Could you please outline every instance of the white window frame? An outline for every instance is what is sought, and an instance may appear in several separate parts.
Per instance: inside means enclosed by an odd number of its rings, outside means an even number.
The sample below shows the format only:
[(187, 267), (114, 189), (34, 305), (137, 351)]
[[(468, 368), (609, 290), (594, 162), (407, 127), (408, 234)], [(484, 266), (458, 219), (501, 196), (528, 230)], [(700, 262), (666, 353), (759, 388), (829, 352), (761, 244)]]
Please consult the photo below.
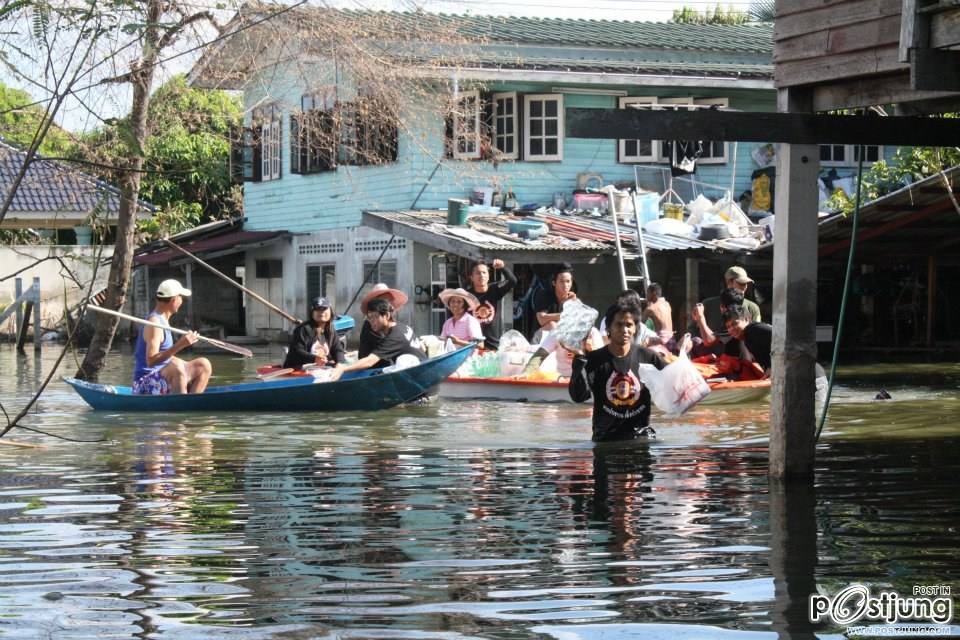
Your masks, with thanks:
[[(619, 162), (625, 163), (659, 162), (658, 150), (659, 146), (658, 141), (652, 140), (629, 139), (621, 139), (618, 141), (619, 151), (618, 156)], [(618, 105), (620, 109), (634, 108), (632, 109), (652, 108), (657, 102), (657, 98), (652, 96), (626, 96), (619, 98)], [(638, 144), (650, 143), (650, 154), (644, 154), (628, 155), (626, 151), (627, 143), (634, 140)]]
[[(721, 110), (729, 107), (729, 98), (694, 98), (693, 103), (702, 109), (708, 109), (714, 105), (720, 105)], [(701, 156), (697, 161), (698, 164), (727, 164), (729, 155), (728, 144), (726, 141), (722, 141), (722, 147), (723, 151), (721, 156), (711, 157)], [(711, 144), (715, 141), (704, 141)]]
[[(520, 143), (519, 128), (519, 113), (518, 92), (500, 92), (492, 94), (492, 102), (491, 144), (501, 160), (515, 160), (519, 158), (519, 147)], [(498, 144), (498, 137), (513, 138), (513, 151), (509, 153), (503, 151)], [(499, 108), (500, 101), (512, 100), (513, 104), (512, 114), (507, 115), (500, 115)], [(513, 134), (498, 135), (498, 125), (502, 122), (512, 122)]]
[[(629, 96), (619, 98), (619, 108), (627, 108), (672, 109), (677, 110), (684, 108), (688, 110), (703, 109), (718, 105), (726, 109), (729, 105), (729, 98), (703, 98), (685, 97), (663, 98), (652, 96)], [(619, 139), (619, 163), (640, 163), (645, 162), (670, 163), (671, 159), (664, 154), (663, 143), (670, 141), (660, 140), (650, 140), (652, 154), (631, 156), (626, 153), (626, 143), (631, 139)], [(727, 164), (729, 156), (728, 145), (724, 140), (723, 144), (723, 154), (719, 156), (702, 156), (697, 160), (697, 164)], [(646, 142), (646, 140), (638, 140), (638, 142)]]
[(278, 180), (281, 176), (281, 159), (282, 119), (275, 115), (261, 125), (261, 181)]
[[(481, 128), (483, 112), (480, 93), (478, 90), (462, 91), (457, 95), (453, 112), (452, 150), (454, 159), (461, 160), (472, 160), (481, 158)], [(473, 99), (474, 108), (472, 113), (465, 113), (466, 101)], [(465, 130), (465, 128), (472, 120), (472, 130)], [(461, 151), (461, 140), (464, 141), (465, 150)]]
[[(856, 167), (858, 163), (855, 157), (857, 145), (845, 144), (847, 145), (820, 145), (820, 147), (826, 146), (841, 147), (844, 153), (844, 160), (838, 160), (820, 161), (821, 166), (826, 167)], [(864, 145), (864, 146), (877, 148), (877, 161), (884, 159), (884, 145)], [(863, 165), (868, 167), (873, 165), (875, 161), (869, 161), (865, 159)]]
[[(524, 112), (523, 128), (524, 160), (531, 162), (563, 161), (564, 133), (564, 95), (559, 93), (551, 93), (549, 94), (527, 94), (523, 96)], [(540, 153), (535, 155), (530, 152), (531, 132), (531, 112), (530, 103), (539, 101), (543, 102), (545, 107), (546, 102), (553, 101), (557, 103), (557, 136), (548, 136), (544, 126), (538, 138), (544, 143), (548, 140), (555, 137), (557, 142), (557, 154)], [(538, 118), (545, 125), (549, 118), (545, 114), (545, 109), (544, 114)], [(545, 143), (541, 148), (545, 151)]]
[[(337, 265), (333, 262), (309, 262), (305, 264), (304, 277), (305, 275), (304, 283), (306, 286), (309, 281), (309, 272), (311, 268), (319, 269), (320, 285), (320, 290), (316, 292), (307, 291), (308, 297), (308, 302), (315, 297), (324, 297), (328, 299), (334, 309), (338, 308), (336, 302), (336, 279)], [(326, 282), (324, 279), (324, 271), (328, 268), (332, 270), (333, 278), (333, 291), (326, 291)], [(311, 297), (310, 293), (317, 293)]]

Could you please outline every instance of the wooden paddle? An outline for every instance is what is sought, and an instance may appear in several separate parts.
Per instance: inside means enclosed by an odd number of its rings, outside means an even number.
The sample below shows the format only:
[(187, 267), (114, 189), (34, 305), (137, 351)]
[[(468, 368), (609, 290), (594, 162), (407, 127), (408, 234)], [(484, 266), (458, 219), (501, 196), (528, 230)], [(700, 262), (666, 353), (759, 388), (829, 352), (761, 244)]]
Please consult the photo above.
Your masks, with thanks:
[[(186, 335), (188, 331), (153, 322), (133, 316), (101, 307), (89, 303), (86, 308), (100, 313), (113, 316), (146, 326), (158, 328), (177, 334)], [(253, 353), (249, 349), (211, 338), (200, 335), (199, 340), (233, 353), (246, 357), (253, 357)]]
[(257, 378), (262, 381), (265, 381), (284, 376), (291, 373), (296, 370), (292, 368), (283, 368), (272, 372), (258, 375)]
[(273, 304), (258, 294), (245, 287), (228, 276), (202, 260), (194, 254), (179, 246), (169, 239), (165, 237), (164, 242), (174, 249), (186, 256), (192, 259), (198, 264), (202, 266), (218, 277), (247, 294), (252, 298), (263, 304), (286, 319), (295, 324), (302, 323), (299, 319)]

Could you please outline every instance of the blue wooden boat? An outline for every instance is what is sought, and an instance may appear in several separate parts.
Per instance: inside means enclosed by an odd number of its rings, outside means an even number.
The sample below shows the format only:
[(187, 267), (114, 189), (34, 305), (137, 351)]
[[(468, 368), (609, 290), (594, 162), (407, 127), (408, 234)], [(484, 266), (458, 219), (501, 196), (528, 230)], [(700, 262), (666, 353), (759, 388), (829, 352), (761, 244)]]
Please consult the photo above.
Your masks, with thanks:
[(186, 411), (216, 413), (231, 411), (330, 411), (386, 409), (412, 400), (423, 394), (453, 373), (474, 350), (473, 344), (430, 359), (416, 366), (392, 372), (379, 369), (347, 372), (337, 382), (318, 382), (310, 376), (210, 387), (200, 394), (150, 395), (134, 395), (130, 387), (90, 383), (72, 378), (63, 378), (95, 410), (119, 412), (182, 412)]

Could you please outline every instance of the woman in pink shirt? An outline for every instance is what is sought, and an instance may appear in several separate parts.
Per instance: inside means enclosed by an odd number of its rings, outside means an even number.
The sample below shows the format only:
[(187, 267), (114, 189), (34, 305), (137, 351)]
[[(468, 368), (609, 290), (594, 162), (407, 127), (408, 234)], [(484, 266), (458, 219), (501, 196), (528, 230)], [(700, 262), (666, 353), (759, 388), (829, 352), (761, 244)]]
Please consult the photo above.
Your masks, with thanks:
[(479, 302), (475, 296), (460, 288), (453, 289), (449, 288), (440, 292), (439, 297), (453, 315), (444, 323), (440, 336), (441, 340), (450, 339), (456, 346), (463, 346), (475, 341), (479, 342), (478, 348), (483, 348), (483, 335), (480, 323), (471, 313), (479, 306)]

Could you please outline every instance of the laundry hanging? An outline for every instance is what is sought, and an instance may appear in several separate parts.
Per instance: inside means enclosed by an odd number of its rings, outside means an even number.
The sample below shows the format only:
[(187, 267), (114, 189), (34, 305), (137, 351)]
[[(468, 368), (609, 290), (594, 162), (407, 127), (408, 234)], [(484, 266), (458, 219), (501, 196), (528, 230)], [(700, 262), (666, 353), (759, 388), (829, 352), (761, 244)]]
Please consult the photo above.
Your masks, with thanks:
[(697, 141), (681, 140), (679, 141), (664, 141), (664, 147), (665, 155), (670, 158), (671, 174), (674, 177), (693, 174), (696, 172), (696, 162), (702, 155), (704, 151), (704, 146), (703, 141)]

